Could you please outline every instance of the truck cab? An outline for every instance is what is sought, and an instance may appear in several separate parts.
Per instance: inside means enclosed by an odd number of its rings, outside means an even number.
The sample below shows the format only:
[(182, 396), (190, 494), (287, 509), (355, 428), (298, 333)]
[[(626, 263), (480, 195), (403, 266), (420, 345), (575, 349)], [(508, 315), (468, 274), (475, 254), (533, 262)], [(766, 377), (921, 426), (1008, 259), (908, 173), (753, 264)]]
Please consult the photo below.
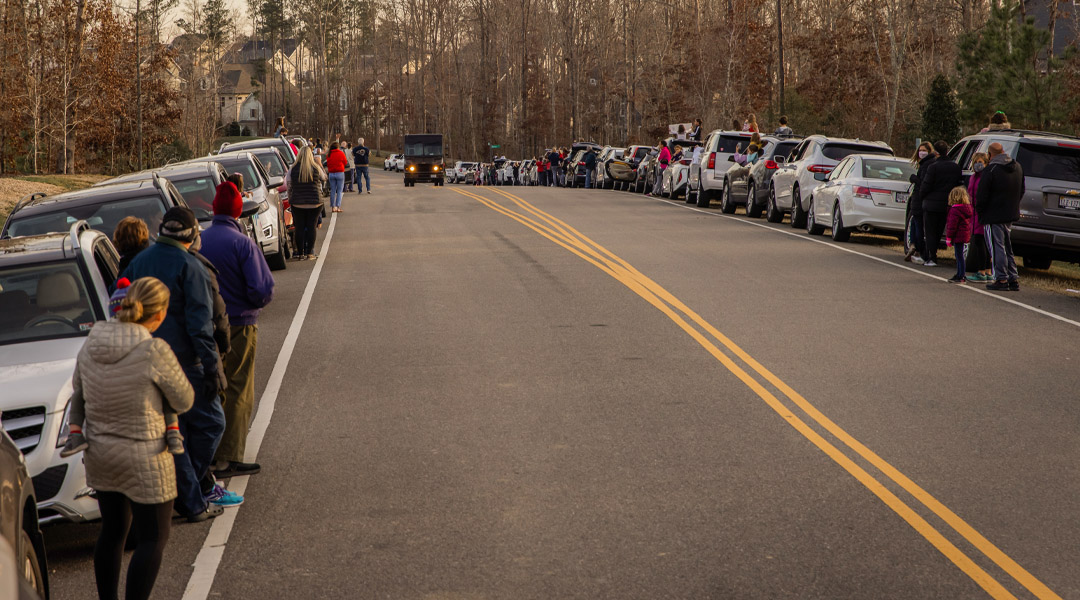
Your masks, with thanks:
[(428, 182), (440, 187), (444, 184), (445, 170), (443, 156), (443, 134), (409, 134), (404, 136), (404, 186), (409, 187), (415, 186), (417, 181)]

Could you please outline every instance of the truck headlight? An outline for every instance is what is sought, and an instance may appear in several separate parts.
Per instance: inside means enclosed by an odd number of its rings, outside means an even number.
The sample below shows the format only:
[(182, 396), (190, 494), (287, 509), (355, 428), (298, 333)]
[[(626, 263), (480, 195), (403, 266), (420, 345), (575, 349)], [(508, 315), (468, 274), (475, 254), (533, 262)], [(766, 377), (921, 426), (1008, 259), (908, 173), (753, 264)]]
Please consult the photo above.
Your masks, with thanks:
[(440, 167), (437, 165), (435, 165), (433, 169), (435, 172), (439, 171)]
[(412, 172), (416, 170), (416, 167), (414, 166), (409, 166), (409, 171)]

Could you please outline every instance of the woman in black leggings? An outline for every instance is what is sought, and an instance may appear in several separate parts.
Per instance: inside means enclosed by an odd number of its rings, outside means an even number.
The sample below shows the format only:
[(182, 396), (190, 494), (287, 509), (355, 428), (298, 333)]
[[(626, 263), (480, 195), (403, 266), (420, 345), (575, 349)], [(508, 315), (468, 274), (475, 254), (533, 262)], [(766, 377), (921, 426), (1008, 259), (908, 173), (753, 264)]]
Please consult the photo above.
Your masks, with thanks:
[(93, 561), (99, 597), (103, 600), (117, 600), (124, 542), (133, 523), (138, 543), (128, 569), (125, 599), (144, 600), (150, 597), (169, 535), (173, 503), (177, 493), (173, 456), (166, 450), (165, 406), (178, 414), (190, 410), (195, 395), (167, 342), (150, 336), (164, 321), (171, 293), (162, 281), (146, 276), (117, 291), (109, 303), (120, 305), (113, 320), (96, 323), (77, 359), (73, 380), (72, 421), (83, 424), (83, 441), (71, 450), (85, 450), (86, 483), (96, 490), (102, 521)]
[(288, 175), (289, 196), (294, 220), (297, 251), (297, 258), (301, 260), (318, 258), (315, 252), (316, 229), (323, 211), (322, 186), (327, 177), (313, 156), (310, 147), (304, 147)]

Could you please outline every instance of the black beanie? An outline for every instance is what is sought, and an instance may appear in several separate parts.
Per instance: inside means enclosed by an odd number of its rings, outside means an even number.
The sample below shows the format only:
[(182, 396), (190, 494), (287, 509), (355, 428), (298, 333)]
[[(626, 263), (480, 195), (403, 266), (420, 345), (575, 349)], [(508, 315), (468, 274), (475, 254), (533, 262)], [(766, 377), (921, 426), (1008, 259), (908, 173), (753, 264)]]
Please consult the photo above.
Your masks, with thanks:
[(159, 230), (160, 235), (185, 243), (192, 242), (198, 234), (199, 228), (198, 222), (193, 213), (189, 208), (181, 206), (176, 206), (168, 210), (163, 217)]

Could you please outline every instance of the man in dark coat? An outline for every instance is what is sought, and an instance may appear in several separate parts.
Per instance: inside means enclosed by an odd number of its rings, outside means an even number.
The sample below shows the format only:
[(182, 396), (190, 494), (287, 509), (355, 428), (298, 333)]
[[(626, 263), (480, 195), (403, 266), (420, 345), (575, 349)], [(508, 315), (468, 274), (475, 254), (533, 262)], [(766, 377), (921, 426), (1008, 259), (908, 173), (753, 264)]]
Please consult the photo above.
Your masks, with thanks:
[(920, 190), (924, 221), (925, 245), (924, 264), (929, 267), (936, 266), (937, 251), (946, 223), (949, 209), (948, 200), (949, 194), (955, 187), (964, 185), (962, 168), (948, 156), (949, 145), (943, 141), (937, 141), (934, 147), (938, 157), (934, 163), (927, 168)]
[(1006, 290), (1019, 291), (1018, 275), (1011, 243), (1011, 225), (1020, 219), (1020, 204), (1025, 192), (1025, 182), (1022, 166), (1003, 152), (1002, 144), (994, 142), (987, 148), (990, 159), (989, 165), (984, 169), (974, 201), (978, 218), (984, 229), (984, 234), (991, 248), (994, 282), (987, 284), (987, 289), (997, 291)]

